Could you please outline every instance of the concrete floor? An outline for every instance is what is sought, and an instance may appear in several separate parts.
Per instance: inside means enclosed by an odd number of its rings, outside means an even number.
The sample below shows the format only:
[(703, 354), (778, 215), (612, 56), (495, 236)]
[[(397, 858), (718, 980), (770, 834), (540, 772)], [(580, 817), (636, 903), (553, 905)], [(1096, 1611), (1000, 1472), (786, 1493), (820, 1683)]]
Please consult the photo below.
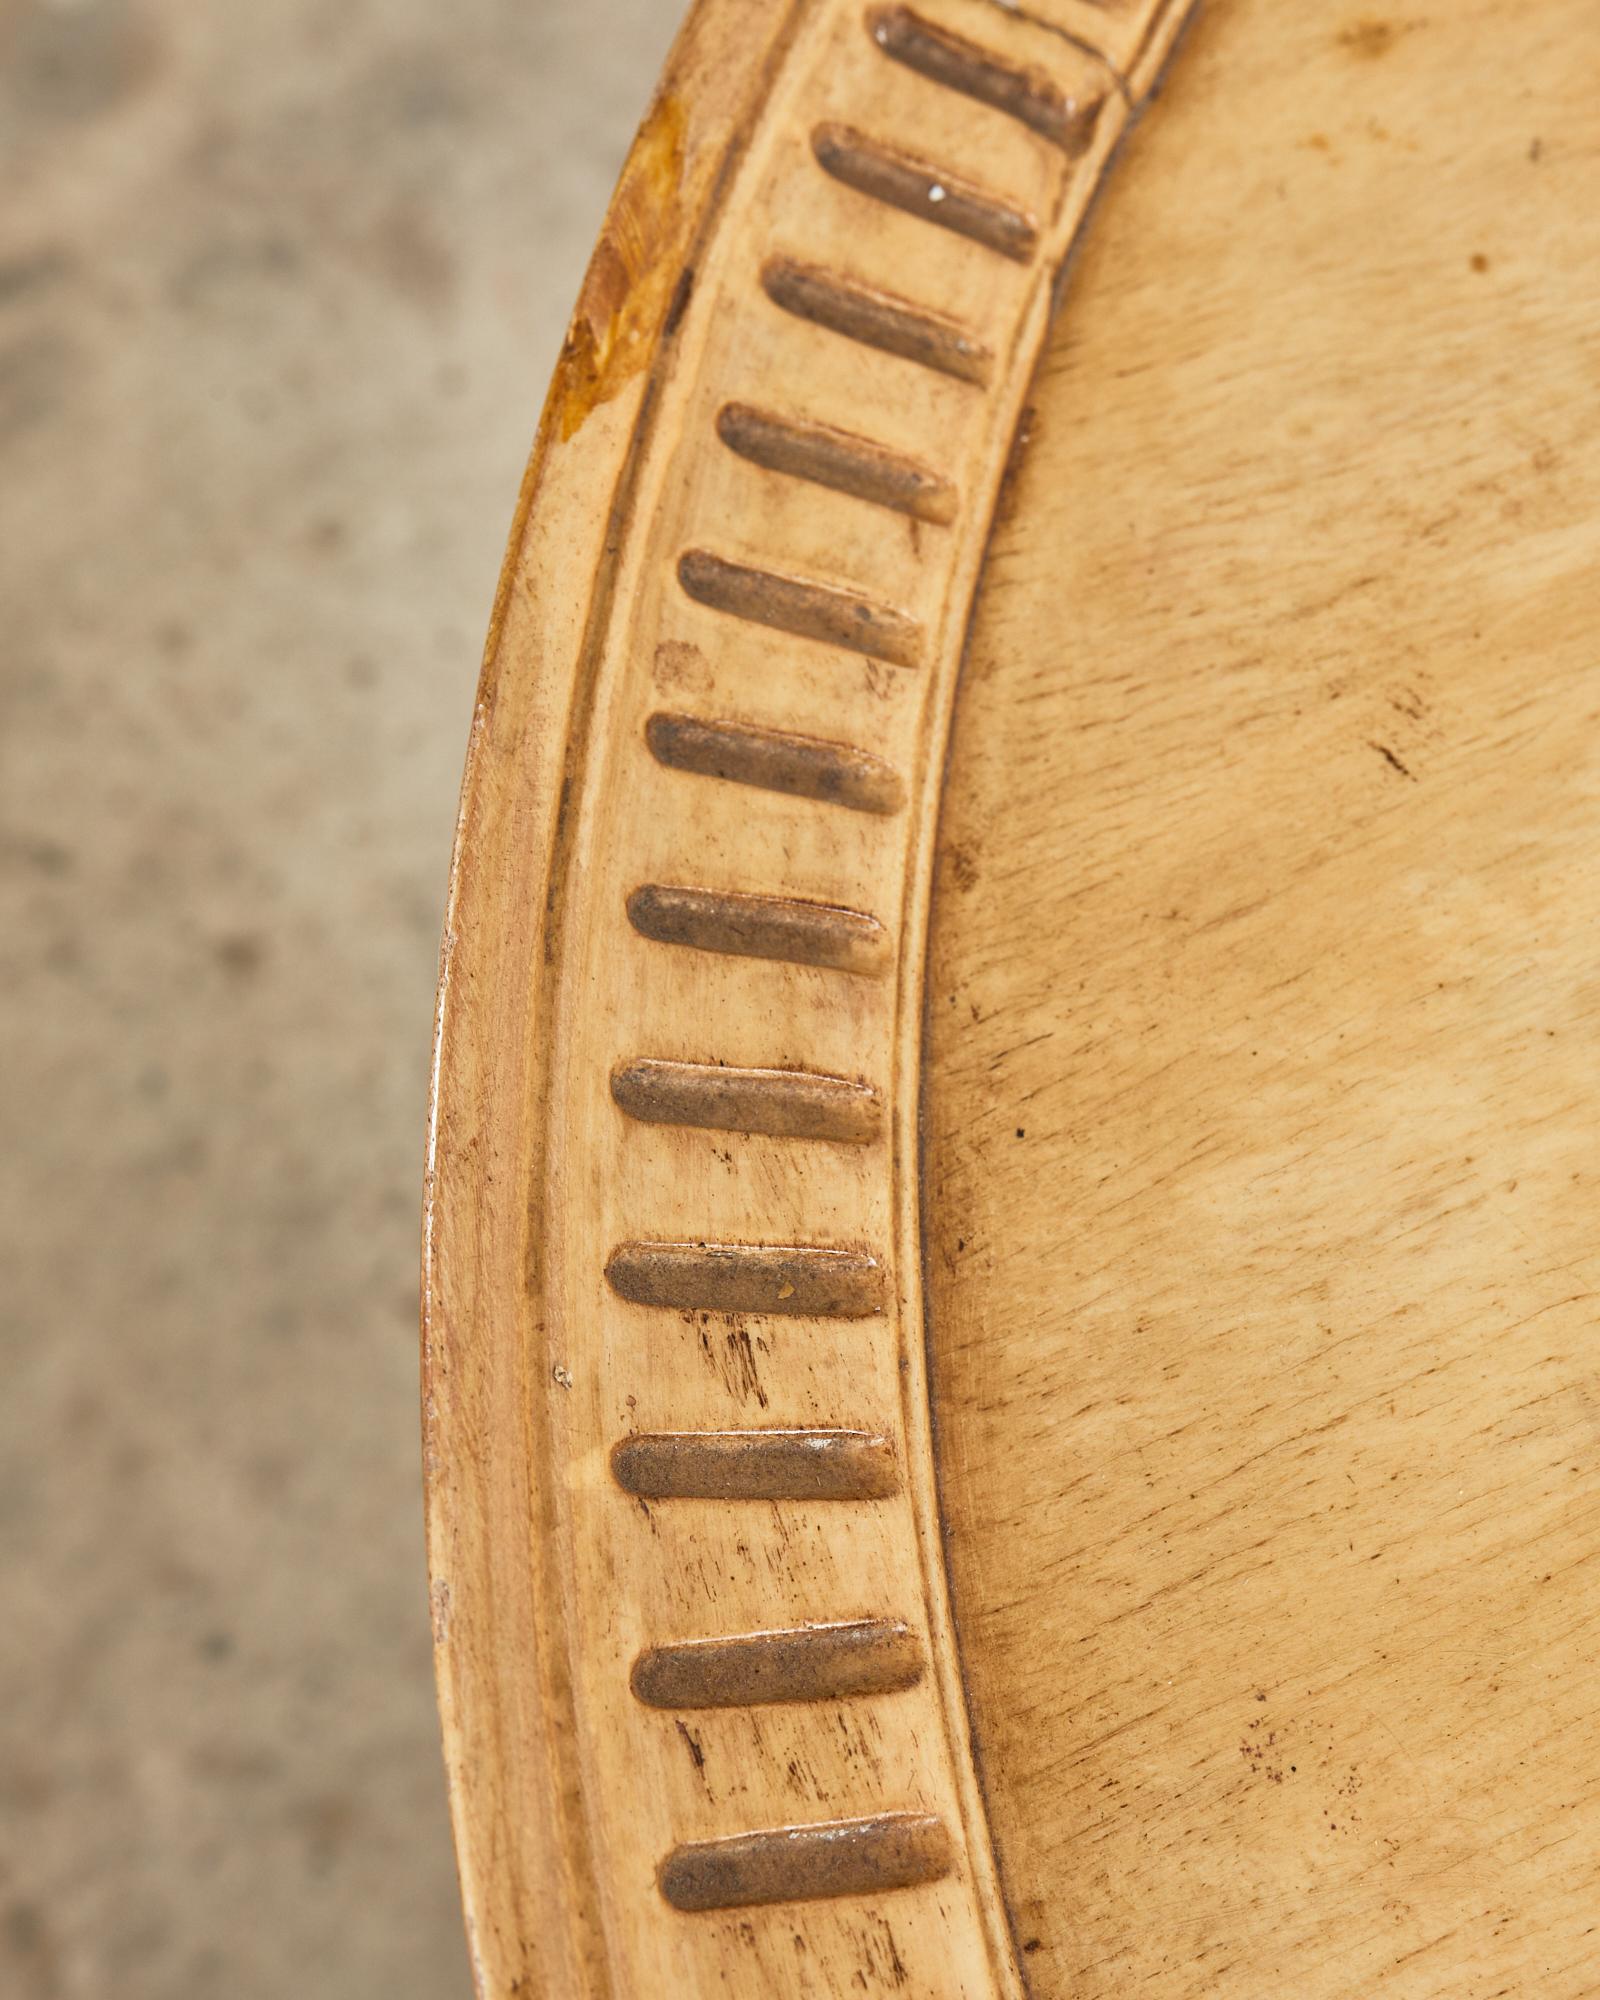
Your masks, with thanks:
[(482, 632), (523, 458), (603, 201), (676, 22), (677, 0), (0, 0), (0, 1175), (0, 1577), (0, 1992), (9, 2000), (441, 2000), (467, 1993), (432, 1705), (420, 1529), (415, 1375), (416, 1237), (432, 984), (454, 803)]

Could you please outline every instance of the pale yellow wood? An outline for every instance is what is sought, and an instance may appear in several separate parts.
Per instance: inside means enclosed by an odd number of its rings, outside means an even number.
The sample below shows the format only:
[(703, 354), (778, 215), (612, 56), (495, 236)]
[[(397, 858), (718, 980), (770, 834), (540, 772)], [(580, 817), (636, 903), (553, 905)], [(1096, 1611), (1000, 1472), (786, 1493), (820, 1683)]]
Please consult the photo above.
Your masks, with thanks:
[(1599, 21), (1581, 0), (1507, 10), (1487, 3), (1354, 29), (1339, 11), (1236, 0), (1207, 9), (1096, 218), (1034, 396), (1028, 453), (991, 551), (947, 772), (928, 997), (926, 1161), (935, 1389), (954, 1596), (992, 1824), (1034, 1995), (1326, 2000), (1570, 2000), (1600, 1992), (1600, 1247), (1600, 210)]
[[(445, 1735), (476, 1978), (484, 1995), (833, 1995), (1275, 1994), (1578, 1995), (1582, 1983), (1529, 1984), (1541, 1924), (1572, 1957), (1597, 1853), (1590, 1822), (1559, 1818), (1528, 1667), (1496, 1730), (1417, 1775), (1452, 1831), (1378, 1855), (1276, 1763), (1289, 1677), (1365, 1663), (1396, 1711), (1442, 1670), (1370, 1657), (1387, 1596), (1346, 1592), (1324, 1545), (1349, 1516), (1435, 1584), (1475, 1551), (1483, 1580), (1432, 1596), (1410, 1647), (1482, 1644), (1515, 1610), (1570, 1726), (1586, 1699), (1584, 1382), (1575, 1324), (1556, 1343), (1526, 1261), (1581, 1252), (1576, 1153), (1589, 1137), (1575, 998), (1596, 858), (1579, 796), (1595, 512), (1591, 72), (1600, 40), (1575, 0), (1423, 26), (1222, 0), (1177, 53), (1184, 5), (710, 0), (693, 15), (619, 191), (548, 407), (507, 569), (474, 729), (443, 967), (424, 1279), (430, 1558)], [(1524, 1506), (1498, 1529), (1449, 1525), (1436, 1461), (1346, 1501), (1395, 1440), (1464, 1458), (1511, 1398), (1534, 1343), (1544, 1367), (1460, 1486)], [(1169, 1585), (1216, 1560), (1219, 1532), (1255, 1552), (1244, 1638)], [(1365, 1693), (1334, 1679), (1352, 1768), (1390, 1798)], [(1525, 1485), (1547, 1444), (1577, 1469), (1547, 1503), (1550, 1585), (1524, 1578), (1542, 1520)], [(1520, 1132), (1537, 1193), (1498, 1234), (1487, 1193)], [(1141, 1676), (1188, 1640), (1185, 1701), (1140, 1703)], [(1313, 1336), (1300, 1283), (1343, 1301), (1344, 1332)], [(1291, 981), (1262, 1060), (1240, 1055), (1280, 976)], [(1031, 391), (1062, 269), (1077, 250), (1063, 321)], [(1130, 1777), (1116, 1747), (1136, 1716), (1142, 1765)], [(1204, 1730), (1228, 1719), (1225, 1783)], [(1415, 1383), (1421, 1334), (1444, 1373)]]

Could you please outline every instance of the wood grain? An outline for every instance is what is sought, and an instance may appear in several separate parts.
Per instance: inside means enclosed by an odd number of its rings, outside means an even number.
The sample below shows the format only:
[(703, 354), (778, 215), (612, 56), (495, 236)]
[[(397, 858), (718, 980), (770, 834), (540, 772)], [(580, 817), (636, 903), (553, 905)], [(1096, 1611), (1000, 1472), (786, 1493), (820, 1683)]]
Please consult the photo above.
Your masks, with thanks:
[[(914, 1176), (920, 957), (940, 743), (984, 540), (1058, 275), (1139, 88), (1088, 47), (975, 0), (933, 0), (905, 22), (834, 0), (739, 13), (729, 0), (696, 16), (613, 218), (551, 406), (505, 581), (469, 768), (444, 962), (427, 1216), (425, 1346), (432, 1572), (447, 1752), (480, 1992), (840, 1995), (905, 1988), (942, 2000), (1015, 2000), (1021, 1980), (991, 1864), (945, 1598), (924, 1390)], [(666, 1711), (638, 1697), (632, 1666), (664, 1646), (899, 1619), (917, 1634), (925, 1666), (913, 1685), (837, 1698)], [(860, 186), (825, 170), (813, 142), (830, 128), (859, 136)], [(1070, 145), (1037, 127), (1053, 106), (1104, 106)], [(917, 211), (897, 205), (907, 160), (939, 164)], [(1168, 10), (1143, 5), (1137, 47), (1161, 45)], [(999, 227), (1003, 254), (937, 214)]]
[(904, 668), (922, 664), (925, 637), (915, 618), (856, 589), (825, 579), (793, 576), (727, 558), (707, 550), (691, 549), (679, 559), (679, 582), (691, 597), (730, 615), (828, 645), (864, 653)]
[(503, 582), (475, 721), (444, 952), (425, 1221), (425, 1430), (436, 1651), (469, 1935), (481, 1995), (1034, 1998), (1142, 1989), (1165, 2000), (1485, 2000), (1499, 1990), (1578, 2000), (1593, 1879), (1589, 1394), (1580, 1339), (1587, 923), (1597, 869), (1585, 782), (1595, 505), (1592, 203), (1579, 0), (1425, 20), (1218, 0), (1153, 99), (1189, 7), (1134, 0), (705, 3), (693, 14), (615, 201), (549, 404)]
[(1577, 2000), (1600, 1987), (1600, 1506), (1596, 1371), (1600, 874), (1600, 223), (1594, 15), (1575, 3), (1379, 19), (1235, 0), (1201, 17), (1095, 219), (1033, 397), (1028, 447), (988, 561), (947, 775), (927, 996), (927, 1252), (942, 1482), (959, 1636), (1003, 1879), (1036, 2000), (1155, 1994), (1166, 2000)]

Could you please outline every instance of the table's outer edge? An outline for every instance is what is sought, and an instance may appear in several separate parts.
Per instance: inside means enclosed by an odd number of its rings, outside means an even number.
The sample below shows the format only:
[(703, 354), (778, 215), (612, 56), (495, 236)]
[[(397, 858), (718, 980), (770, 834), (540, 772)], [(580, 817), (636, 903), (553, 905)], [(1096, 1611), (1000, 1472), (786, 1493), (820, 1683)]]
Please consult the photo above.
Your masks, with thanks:
[[(424, 1208), (423, 1360), (429, 1566), (440, 1705), (474, 1977), (483, 1996), (859, 1990), (861, 1976), (917, 1992), (1016, 1997), (1024, 1988), (989, 1849), (944, 1578), (923, 1355), (916, 1128), (929, 882), (948, 719), (988, 531), (1065, 260), (1106, 166), (1188, 6), (1057, 1), (1049, 21), (982, 0), (871, 7), (860, 0), (699, 0), (621, 179), (545, 409), (501, 581), (474, 718), (442, 953)], [(703, 1554), (700, 1596), (684, 1580), (683, 1537)]]

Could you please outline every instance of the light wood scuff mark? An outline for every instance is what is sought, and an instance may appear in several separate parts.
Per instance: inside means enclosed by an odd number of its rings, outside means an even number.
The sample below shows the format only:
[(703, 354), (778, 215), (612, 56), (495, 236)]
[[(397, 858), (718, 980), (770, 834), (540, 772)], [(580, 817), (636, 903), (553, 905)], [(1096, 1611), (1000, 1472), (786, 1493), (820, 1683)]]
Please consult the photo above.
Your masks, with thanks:
[(1036, 220), (988, 189), (921, 156), (842, 123), (830, 122), (818, 125), (811, 140), (816, 160), (830, 176), (856, 191), (961, 236), (1022, 264), (1030, 261), (1039, 246)]

